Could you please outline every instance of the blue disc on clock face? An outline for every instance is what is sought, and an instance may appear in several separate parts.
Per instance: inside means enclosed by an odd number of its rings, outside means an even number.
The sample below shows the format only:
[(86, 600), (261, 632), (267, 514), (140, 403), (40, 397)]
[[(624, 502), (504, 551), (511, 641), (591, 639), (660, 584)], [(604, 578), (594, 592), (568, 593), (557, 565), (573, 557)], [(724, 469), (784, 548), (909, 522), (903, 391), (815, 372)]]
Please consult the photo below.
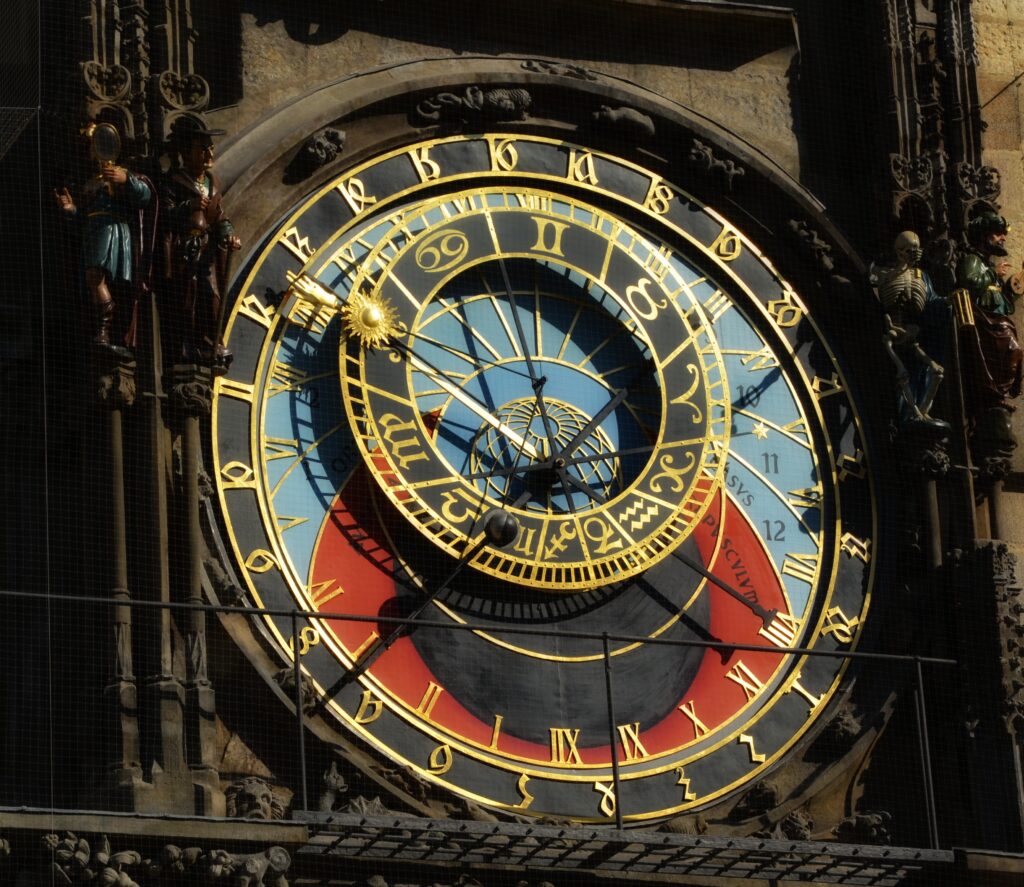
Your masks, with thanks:
[[(751, 242), (724, 218), (653, 173), (614, 156), (535, 137), (461, 136), (408, 146), (367, 162), (305, 200), (267, 240), (246, 269), (226, 331), (237, 361), (216, 386), (213, 437), (222, 532), (254, 605), (302, 611), (299, 650), (291, 641), (289, 618), (261, 619), (266, 645), (285, 662), (296, 656), (321, 696), (320, 714), (375, 752), (464, 797), (518, 814), (645, 822), (706, 805), (758, 779), (822, 718), (844, 675), (842, 660), (801, 655), (792, 649), (849, 650), (855, 645), (870, 599), (874, 521), (871, 479), (855, 409), (839, 366), (800, 298)], [(487, 529), (495, 513), (513, 530), (499, 544)], [(604, 644), (608, 646), (615, 721), (609, 724)], [(396, 634), (394, 617), (416, 619)]]

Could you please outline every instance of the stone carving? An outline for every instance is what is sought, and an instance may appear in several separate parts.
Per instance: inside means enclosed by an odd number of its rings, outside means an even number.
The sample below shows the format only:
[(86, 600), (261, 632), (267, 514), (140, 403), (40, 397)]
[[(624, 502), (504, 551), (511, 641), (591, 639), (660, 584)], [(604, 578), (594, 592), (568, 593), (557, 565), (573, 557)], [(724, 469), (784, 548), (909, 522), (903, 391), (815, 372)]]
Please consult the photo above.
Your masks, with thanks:
[[(112, 359), (108, 361), (100, 361), (108, 365), (101, 367), (97, 379), (97, 393), (100, 403), (111, 409), (124, 409), (133, 405), (136, 394), (136, 380), (134, 370), (134, 362), (111, 352), (107, 352)], [(101, 356), (106, 352), (100, 352)]]
[(732, 159), (723, 159), (715, 157), (713, 150), (710, 146), (698, 139), (694, 138), (688, 157), (690, 162), (698, 166), (707, 173), (718, 175), (724, 183), (727, 191), (731, 191), (733, 187), (733, 179), (746, 173), (745, 168), (737, 164)]
[(762, 829), (752, 833), (752, 837), (765, 839), (806, 841), (812, 838), (814, 822), (809, 813), (802, 808), (793, 811), (772, 827)]
[(143, 862), (141, 855), (135, 851), (123, 851), (112, 854), (109, 840), (103, 835), (91, 846), (88, 841), (71, 832), (66, 832), (63, 837), (53, 833), (45, 835), (42, 840), (44, 848), (52, 854), (52, 871), (60, 883), (73, 885), (94, 883), (108, 887), (140, 887), (133, 877), (134, 872)]
[(886, 329), (883, 335), (883, 343), (896, 368), (900, 419), (903, 424), (914, 423), (915, 427), (929, 427), (937, 437), (944, 437), (950, 428), (947, 423), (931, 418), (929, 413), (944, 374), (943, 368), (922, 345), (922, 340), (929, 343), (933, 352), (941, 348), (947, 328), (948, 310), (945, 302), (935, 292), (928, 275), (920, 267), (922, 253), (920, 240), (914, 232), (906, 231), (898, 235), (894, 244), (895, 259), (885, 264), (872, 264), (869, 279), (885, 312)]
[(228, 817), (270, 821), (284, 818), (285, 805), (266, 781), (254, 776), (246, 776), (228, 786), (225, 792)]
[(332, 761), (329, 767), (322, 775), (323, 790), (319, 800), (319, 809), (323, 812), (330, 812), (336, 809), (341, 795), (348, 791), (348, 786), (343, 776), (338, 770), (336, 761)]
[(854, 713), (852, 706), (846, 701), (826, 725), (809, 750), (808, 759), (816, 761), (834, 761), (850, 750), (861, 731), (861, 725)]
[(892, 818), (890, 813), (883, 811), (877, 811), (854, 815), (843, 820), (833, 829), (833, 833), (840, 842), (847, 843), (882, 845), (888, 845), (892, 842), (889, 828)]
[(522, 62), (521, 68), (536, 73), (542, 73), (588, 81), (596, 81), (598, 78), (596, 74), (580, 66), (567, 63), (531, 59)]
[(1003, 715), (1008, 731), (1017, 737), (1019, 742), (1024, 741), (1024, 594), (1020, 587), (1003, 587), (997, 591), (996, 601), (1001, 651), (1000, 661), (1004, 694)]
[(306, 139), (288, 165), (285, 176), (287, 182), (293, 183), (309, 177), (313, 172), (336, 159), (343, 150), (346, 138), (345, 131), (332, 127), (325, 127)]
[(819, 233), (802, 220), (791, 219), (788, 223), (789, 229), (803, 250), (811, 255), (819, 270), (823, 273), (832, 275), (836, 267), (832, 254), (832, 247), (820, 237)]
[(243, 598), (245, 593), (232, 579), (230, 575), (225, 571), (219, 559), (211, 555), (207, 555), (203, 561), (204, 568), (219, 602), (231, 606), (237, 605)]
[(130, 92), (132, 81), (131, 75), (126, 67), (120, 64), (104, 65), (94, 60), (84, 62), (82, 66), (82, 75), (87, 87), (96, 99), (106, 102), (118, 102), (125, 98)]
[(991, 166), (982, 166), (976, 167), (966, 162), (960, 162), (955, 165), (955, 174), (957, 183), (963, 196), (979, 200), (994, 201), (1000, 196), (1001, 188), (1001, 177), (998, 169)]
[(224, 882), (226, 887), (288, 887), (286, 876), (292, 860), (285, 848), (274, 846), (260, 853), (244, 854), (235, 854), (219, 849), (206, 852), (197, 847), (180, 848), (174, 845), (168, 845), (163, 848), (160, 861), (151, 868), (155, 875), (166, 874), (200, 879), (200, 883), (213, 883)]
[(970, 246), (956, 265), (956, 287), (952, 299), (959, 329), (959, 340), (965, 400), (971, 427), (971, 445), (975, 463), (995, 477), (1007, 469), (1007, 460), (1017, 445), (1009, 418), (1015, 408), (1012, 402), (1021, 394), (1024, 357), (1013, 318), (1016, 298), (1012, 290), (1001, 281), (993, 267), (993, 261), (1006, 255), (1005, 243), (1008, 227), (1005, 218), (986, 210), (972, 219), (968, 227)]
[[(311, 715), (318, 707), (319, 699), (315, 686), (306, 674), (302, 674), (300, 695), (303, 712)], [(296, 683), (294, 667), (287, 667), (275, 673), (274, 680), (291, 701), (294, 701)]]
[(418, 125), (436, 124), (448, 127), (525, 119), (532, 102), (529, 92), (521, 88), (505, 88), (483, 89), (476, 85), (467, 87), (461, 95), (450, 92), (442, 92), (421, 101), (415, 107), (413, 118)]
[(657, 830), (670, 833), (685, 835), (692, 835), (697, 836), (705, 834), (709, 828), (706, 821), (700, 814), (693, 816), (678, 816), (663, 823)]
[(780, 799), (779, 790), (775, 784), (767, 780), (760, 780), (737, 802), (729, 817), (734, 820), (742, 820), (761, 815), (776, 807)]
[(158, 78), (158, 87), (162, 98), (170, 108), (180, 111), (201, 111), (208, 105), (210, 94), (209, 86), (204, 78), (194, 73), (180, 75), (173, 71), (163, 71)]
[(363, 816), (385, 816), (393, 813), (382, 801), (379, 796), (369, 799), (361, 795), (355, 797), (341, 808), (341, 812)]
[(208, 414), (212, 403), (212, 388), (207, 382), (189, 372), (184, 381), (179, 381), (171, 387), (170, 402), (175, 409), (186, 415), (201, 416)]
[(603, 105), (591, 115), (591, 120), (594, 127), (604, 130), (620, 138), (637, 142), (645, 142), (653, 139), (655, 132), (655, 125), (651, 117), (633, 108), (623, 106), (614, 108)]
[(810, 840), (813, 834), (814, 820), (807, 811), (801, 808), (790, 813), (779, 823), (778, 829), (782, 836), (791, 840)]

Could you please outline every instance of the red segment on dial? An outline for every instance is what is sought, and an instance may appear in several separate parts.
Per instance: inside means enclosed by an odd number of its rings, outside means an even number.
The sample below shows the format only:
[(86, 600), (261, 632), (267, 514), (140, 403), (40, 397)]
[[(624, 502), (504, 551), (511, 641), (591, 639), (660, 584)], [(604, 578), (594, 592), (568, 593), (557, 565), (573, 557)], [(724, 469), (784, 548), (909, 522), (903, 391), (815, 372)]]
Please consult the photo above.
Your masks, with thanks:
[[(311, 584), (344, 578), (345, 593), (328, 600), (320, 612), (372, 617), (399, 615), (395, 557), (388, 544), (389, 534), (377, 509), (377, 491), (367, 469), (359, 469), (336, 498), (323, 525), (312, 562)], [(675, 749), (728, 721), (757, 694), (757, 683), (766, 683), (781, 661), (781, 654), (770, 652), (733, 651), (724, 662), (720, 650), (708, 649), (692, 684), (681, 689), (677, 707), (657, 725), (639, 725), (638, 737), (648, 758)], [(744, 513), (720, 493), (693, 534), (702, 559), (711, 571), (764, 610), (788, 611), (783, 591), (765, 548)], [(493, 724), (481, 721), (444, 690), (443, 682), (426, 666), (408, 635), (401, 637), (367, 671), (407, 706), (437, 725), (483, 747), (491, 745)], [(711, 596), (709, 632), (717, 639), (740, 644), (768, 644), (758, 632), (764, 620), (709, 580), (699, 594)], [(394, 630), (394, 624), (337, 619), (327, 623), (350, 655), (365, 651), (376, 637), (387, 638)], [(550, 764), (551, 748), (514, 737), (515, 724), (505, 723), (498, 739), (498, 752)], [(587, 746), (588, 737), (580, 736), (578, 754), (583, 764), (607, 765), (611, 758), (608, 744)]]

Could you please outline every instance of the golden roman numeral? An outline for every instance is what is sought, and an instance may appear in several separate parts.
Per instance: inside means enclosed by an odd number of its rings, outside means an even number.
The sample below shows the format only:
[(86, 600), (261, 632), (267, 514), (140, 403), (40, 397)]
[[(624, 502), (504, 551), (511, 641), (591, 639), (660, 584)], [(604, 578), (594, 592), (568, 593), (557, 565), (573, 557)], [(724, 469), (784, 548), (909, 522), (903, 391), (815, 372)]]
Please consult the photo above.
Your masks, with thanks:
[(583, 764), (577, 748), (577, 743), (580, 733), (580, 729), (553, 727), (548, 729), (550, 734), (550, 749), (551, 755), (550, 759), (552, 763), (572, 763)]
[(726, 677), (739, 685), (743, 691), (748, 701), (753, 698), (763, 687), (763, 683), (760, 678), (751, 671), (749, 667), (745, 665), (742, 660), (738, 660), (734, 666), (727, 672)]
[(285, 362), (275, 361), (270, 376), (269, 386), (270, 397), (285, 391), (297, 389), (307, 382), (309, 378), (308, 373)]
[(802, 621), (784, 613), (776, 613), (770, 625), (766, 628), (762, 626), (757, 632), (777, 646), (785, 648), (794, 646)]
[(670, 259), (672, 252), (668, 247), (661, 247), (656, 249), (652, 249), (644, 261), (644, 268), (650, 273), (651, 277), (660, 284), (664, 284), (670, 269)]
[(312, 608), (318, 610), (322, 609), (325, 604), (336, 597), (344, 594), (344, 588), (333, 578), (317, 583), (310, 583), (307, 590)]
[(430, 718), (433, 710), (438, 700), (444, 692), (442, 687), (431, 681), (430, 680), (418, 705), (416, 710), (426, 718)]
[(742, 352), (741, 363), (750, 370), (764, 370), (777, 367), (779, 366), (779, 362), (768, 346), (765, 346), (757, 351), (750, 351)]
[(788, 491), (787, 497), (790, 505), (795, 508), (820, 508), (823, 493), (823, 489), (820, 483), (812, 487), (799, 489)]
[(733, 305), (730, 299), (720, 290), (716, 290), (705, 302), (700, 304), (700, 308), (706, 317), (709, 323), (713, 324)]
[(283, 458), (295, 458), (298, 453), (299, 443), (297, 440), (272, 437), (265, 437), (263, 443), (263, 448), (266, 461), (272, 461)]
[(369, 649), (375, 645), (380, 639), (379, 635), (376, 631), (372, 631), (359, 647), (352, 651), (352, 656), (353, 662), (357, 663)]
[(789, 688), (786, 692), (795, 691), (802, 696), (809, 703), (811, 714), (819, 706), (822, 700), (822, 696), (815, 696), (800, 683), (800, 674), (798, 671)]
[(254, 385), (250, 383), (238, 382), (222, 376), (215, 380), (215, 389), (218, 394), (230, 397), (252, 403), (254, 394)]
[(787, 553), (781, 570), (783, 574), (791, 576), (812, 585), (819, 559), (818, 553), (806, 554)]
[(627, 763), (649, 756), (640, 739), (640, 728), (639, 721), (631, 724), (618, 725), (617, 728)]
[(707, 734), (709, 732), (708, 728), (705, 724), (697, 715), (695, 709), (695, 702), (692, 700), (679, 706), (678, 710), (685, 715), (691, 720), (694, 730), (694, 737), (695, 739)]
[(491, 739), (488, 747), (492, 749), (497, 749), (499, 739), (503, 722), (503, 715), (499, 714), (495, 714), (493, 723)]
[(531, 216), (537, 227), (537, 237), (532, 249), (563, 256), (561, 241), (563, 234), (570, 224), (554, 221), (545, 217)]

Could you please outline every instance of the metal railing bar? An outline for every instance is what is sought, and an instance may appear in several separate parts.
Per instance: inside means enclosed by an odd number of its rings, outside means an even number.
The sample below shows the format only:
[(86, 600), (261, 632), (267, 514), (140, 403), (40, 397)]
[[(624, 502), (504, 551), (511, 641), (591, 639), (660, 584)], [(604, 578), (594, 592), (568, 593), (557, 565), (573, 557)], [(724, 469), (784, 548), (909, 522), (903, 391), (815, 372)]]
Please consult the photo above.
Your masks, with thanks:
[[(134, 607), (179, 610), (199, 610), (215, 614), (224, 613), (241, 615), (315, 619), (326, 622), (339, 621), (411, 626), (456, 631), (486, 631), (496, 634), (521, 635), (602, 641), (603, 632), (557, 631), (521, 626), (501, 626), (446, 622), (390, 616), (329, 613), (308, 610), (202, 604), (179, 601), (158, 601), (134, 599), (127, 606)], [(959, 661), (955, 659), (862, 651), (826, 651), (805, 647), (781, 647), (769, 644), (745, 644), (685, 639), (675, 639), (608, 633), (609, 641), (681, 647), (690, 647), (751, 652), (767, 652), (836, 658), (910, 663), (917, 662), (928, 665), (958, 666)], [(48, 594), (0, 589), (0, 598), (9, 597), (42, 601), (124, 606), (125, 602), (106, 597)]]

